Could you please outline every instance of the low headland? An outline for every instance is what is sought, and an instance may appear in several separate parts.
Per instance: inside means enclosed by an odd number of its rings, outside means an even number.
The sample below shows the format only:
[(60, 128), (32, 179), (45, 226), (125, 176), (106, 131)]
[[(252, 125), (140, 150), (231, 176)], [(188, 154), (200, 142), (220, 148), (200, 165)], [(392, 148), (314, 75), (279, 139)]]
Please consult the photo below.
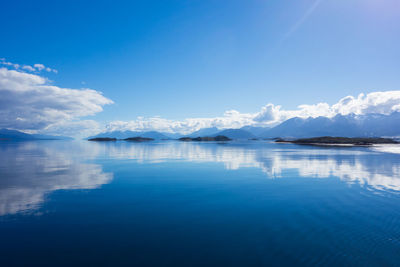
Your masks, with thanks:
[(89, 141), (117, 141), (117, 140), (116, 138), (102, 137), (99, 137), (95, 138), (91, 138), (87, 140)]
[[(108, 137), (101, 137), (91, 138), (87, 140), (89, 141), (115, 141), (119, 140), (135, 142), (146, 142), (153, 141), (156, 139), (146, 137), (142, 137), (138, 136), (136, 137), (131, 137), (123, 139), (112, 138)], [(220, 136), (211, 137), (205, 136), (207, 137), (197, 137), (193, 138), (189, 137), (183, 137), (176, 140), (183, 141), (215, 141), (220, 142), (227, 141), (231, 141), (232, 139), (222, 135), (218, 135)]]
[(133, 137), (122, 139), (113, 138), (109, 137), (98, 137), (94, 138), (89, 138), (88, 141), (98, 141), (102, 142), (115, 141), (121, 140), (125, 141), (138, 142), (145, 142), (152, 141), (156, 140), (152, 138), (140, 137)]
[[(290, 143), (304, 145), (336, 146), (369, 146), (377, 144), (399, 144), (399, 142), (393, 139), (389, 138), (371, 137), (372, 138), (364, 137), (358, 137), (354, 138), (350, 137), (340, 137), (324, 136), (322, 137), (305, 138), (295, 139), (285, 139), (279, 138), (275, 139), (275, 143)], [(183, 137), (175, 140), (187, 142), (208, 142), (212, 141), (217, 142), (222, 142), (231, 141), (232, 139), (226, 136), (222, 135), (216, 136), (194, 137)], [(117, 141), (144, 142), (148, 142), (156, 140), (154, 138), (136, 136), (123, 139), (119, 139), (111, 137), (101, 137), (91, 138), (87, 141), (101, 141), (99, 142)]]
[(399, 142), (393, 139), (389, 138), (357, 138), (343, 137), (339, 137), (323, 136), (325, 137), (304, 138), (292, 140), (276, 139), (275, 142), (280, 143), (291, 143), (305, 145), (338, 145), (344, 146), (342, 145), (364, 146), (369, 146), (377, 144), (399, 144)]

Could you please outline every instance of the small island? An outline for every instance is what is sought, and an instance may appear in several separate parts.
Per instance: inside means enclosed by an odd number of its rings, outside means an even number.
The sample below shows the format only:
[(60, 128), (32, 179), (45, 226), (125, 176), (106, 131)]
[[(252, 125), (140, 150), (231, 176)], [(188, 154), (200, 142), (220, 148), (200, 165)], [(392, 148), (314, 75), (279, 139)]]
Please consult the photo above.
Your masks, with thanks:
[(219, 135), (220, 136), (210, 137), (198, 137), (194, 138), (188, 137), (184, 137), (177, 139), (180, 141), (220, 141), (218, 142), (225, 141), (231, 141), (231, 139), (225, 136)]
[(139, 142), (143, 142), (154, 141), (154, 139), (153, 138), (141, 137), (129, 137), (131, 138), (122, 139), (125, 141)]
[(97, 137), (95, 138), (91, 138), (87, 140), (89, 141), (117, 141), (117, 140), (116, 138), (102, 137)]
[(305, 145), (345, 145), (364, 146), (368, 146), (376, 144), (398, 144), (399, 142), (389, 138), (359, 138), (339, 137), (323, 136), (325, 137), (305, 138), (292, 140), (276, 139), (275, 142), (280, 143), (291, 143)]

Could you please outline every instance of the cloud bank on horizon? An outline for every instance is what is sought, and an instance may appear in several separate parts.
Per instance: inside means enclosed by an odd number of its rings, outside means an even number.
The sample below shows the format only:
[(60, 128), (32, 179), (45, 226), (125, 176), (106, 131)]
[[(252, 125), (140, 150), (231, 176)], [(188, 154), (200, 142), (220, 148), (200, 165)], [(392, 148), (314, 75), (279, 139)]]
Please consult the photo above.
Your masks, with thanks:
[(148, 131), (153, 130), (172, 133), (177, 132), (185, 134), (204, 128), (215, 127), (220, 129), (235, 128), (240, 128), (247, 125), (263, 127), (271, 127), (291, 118), (297, 117), (302, 118), (315, 118), (320, 116), (327, 117), (333, 117), (337, 115), (350, 115), (348, 114), (362, 115), (374, 113), (387, 115), (400, 110), (400, 91), (387, 91), (383, 92), (375, 92), (367, 94), (361, 94), (357, 97), (352, 96), (348, 96), (341, 99), (336, 104), (332, 105), (325, 103), (320, 103), (312, 105), (299, 105), (297, 110), (284, 110), (281, 106), (270, 103), (261, 108), (260, 112), (252, 113), (241, 113), (235, 110), (226, 111), (223, 116), (211, 118), (190, 118), (183, 120), (170, 120), (159, 117), (151, 117), (149, 118), (139, 117), (135, 120), (129, 121), (114, 121), (107, 124), (104, 132), (133, 130), (140, 131)]
[(62, 88), (54, 85), (46, 78), (40, 75), (41, 69), (50, 72), (55, 72), (51, 69), (39, 63), (33, 66), (13, 64), (0, 58), (0, 63), (5, 67), (0, 67), (0, 128), (6, 128), (38, 133), (55, 134), (74, 136), (86, 136), (102, 132), (131, 130), (136, 131), (148, 131), (153, 130), (165, 132), (187, 134), (202, 128), (215, 127), (220, 129), (233, 128), (239, 128), (247, 125), (269, 127), (274, 126), (288, 119), (295, 117), (303, 118), (324, 116), (333, 117), (339, 114), (344, 115), (352, 114), (361, 115), (373, 113), (384, 114), (400, 111), (400, 90), (394, 91), (375, 92), (367, 94), (361, 94), (356, 97), (352, 96), (347, 96), (341, 99), (335, 104), (320, 103), (312, 105), (299, 105), (297, 109), (287, 110), (278, 105), (270, 103), (261, 108), (257, 113), (244, 113), (234, 110), (226, 111), (222, 116), (210, 118), (189, 118), (182, 120), (173, 120), (160, 117), (139, 117), (130, 121), (112, 121), (103, 126), (94, 120), (81, 119), (87, 116), (91, 116), (103, 111), (103, 106), (113, 104), (112, 100), (104, 96), (98, 91), (91, 89), (78, 89)]

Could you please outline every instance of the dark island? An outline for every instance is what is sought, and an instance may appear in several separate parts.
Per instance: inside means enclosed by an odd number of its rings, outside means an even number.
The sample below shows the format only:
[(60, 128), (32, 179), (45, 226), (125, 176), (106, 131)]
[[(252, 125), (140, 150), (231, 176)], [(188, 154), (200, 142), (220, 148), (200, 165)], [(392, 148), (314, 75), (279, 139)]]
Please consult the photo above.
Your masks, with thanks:
[(153, 141), (155, 140), (153, 138), (141, 137), (131, 137), (130, 138), (122, 139), (125, 141), (142, 142)]
[(91, 138), (87, 140), (89, 141), (117, 141), (117, 140), (116, 138), (102, 137), (99, 137), (95, 138)]
[(198, 137), (194, 138), (188, 137), (184, 137), (177, 139), (180, 141), (231, 141), (231, 139), (225, 136), (219, 135), (220, 136), (210, 137)]
[(323, 136), (325, 137), (306, 138), (291, 140), (276, 139), (275, 142), (280, 143), (290, 143), (306, 145), (346, 145), (367, 146), (377, 144), (398, 144), (399, 142), (389, 138), (355, 138), (343, 137), (339, 137)]

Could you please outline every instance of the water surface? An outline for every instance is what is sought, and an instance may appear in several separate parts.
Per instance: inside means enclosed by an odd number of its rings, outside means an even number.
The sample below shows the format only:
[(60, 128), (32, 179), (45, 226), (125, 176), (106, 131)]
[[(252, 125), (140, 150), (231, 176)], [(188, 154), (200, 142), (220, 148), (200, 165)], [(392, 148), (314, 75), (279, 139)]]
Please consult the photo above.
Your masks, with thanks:
[(0, 266), (23, 265), (120, 265), (143, 266), (255, 266), (309, 265), (400, 266), (400, 157), (395, 146), (330, 148), (270, 143), (266, 141), (219, 143), (186, 143), (171, 141), (147, 143), (114, 142), (106, 143), (67, 141), (37, 141), (33, 142), (0, 142)]

